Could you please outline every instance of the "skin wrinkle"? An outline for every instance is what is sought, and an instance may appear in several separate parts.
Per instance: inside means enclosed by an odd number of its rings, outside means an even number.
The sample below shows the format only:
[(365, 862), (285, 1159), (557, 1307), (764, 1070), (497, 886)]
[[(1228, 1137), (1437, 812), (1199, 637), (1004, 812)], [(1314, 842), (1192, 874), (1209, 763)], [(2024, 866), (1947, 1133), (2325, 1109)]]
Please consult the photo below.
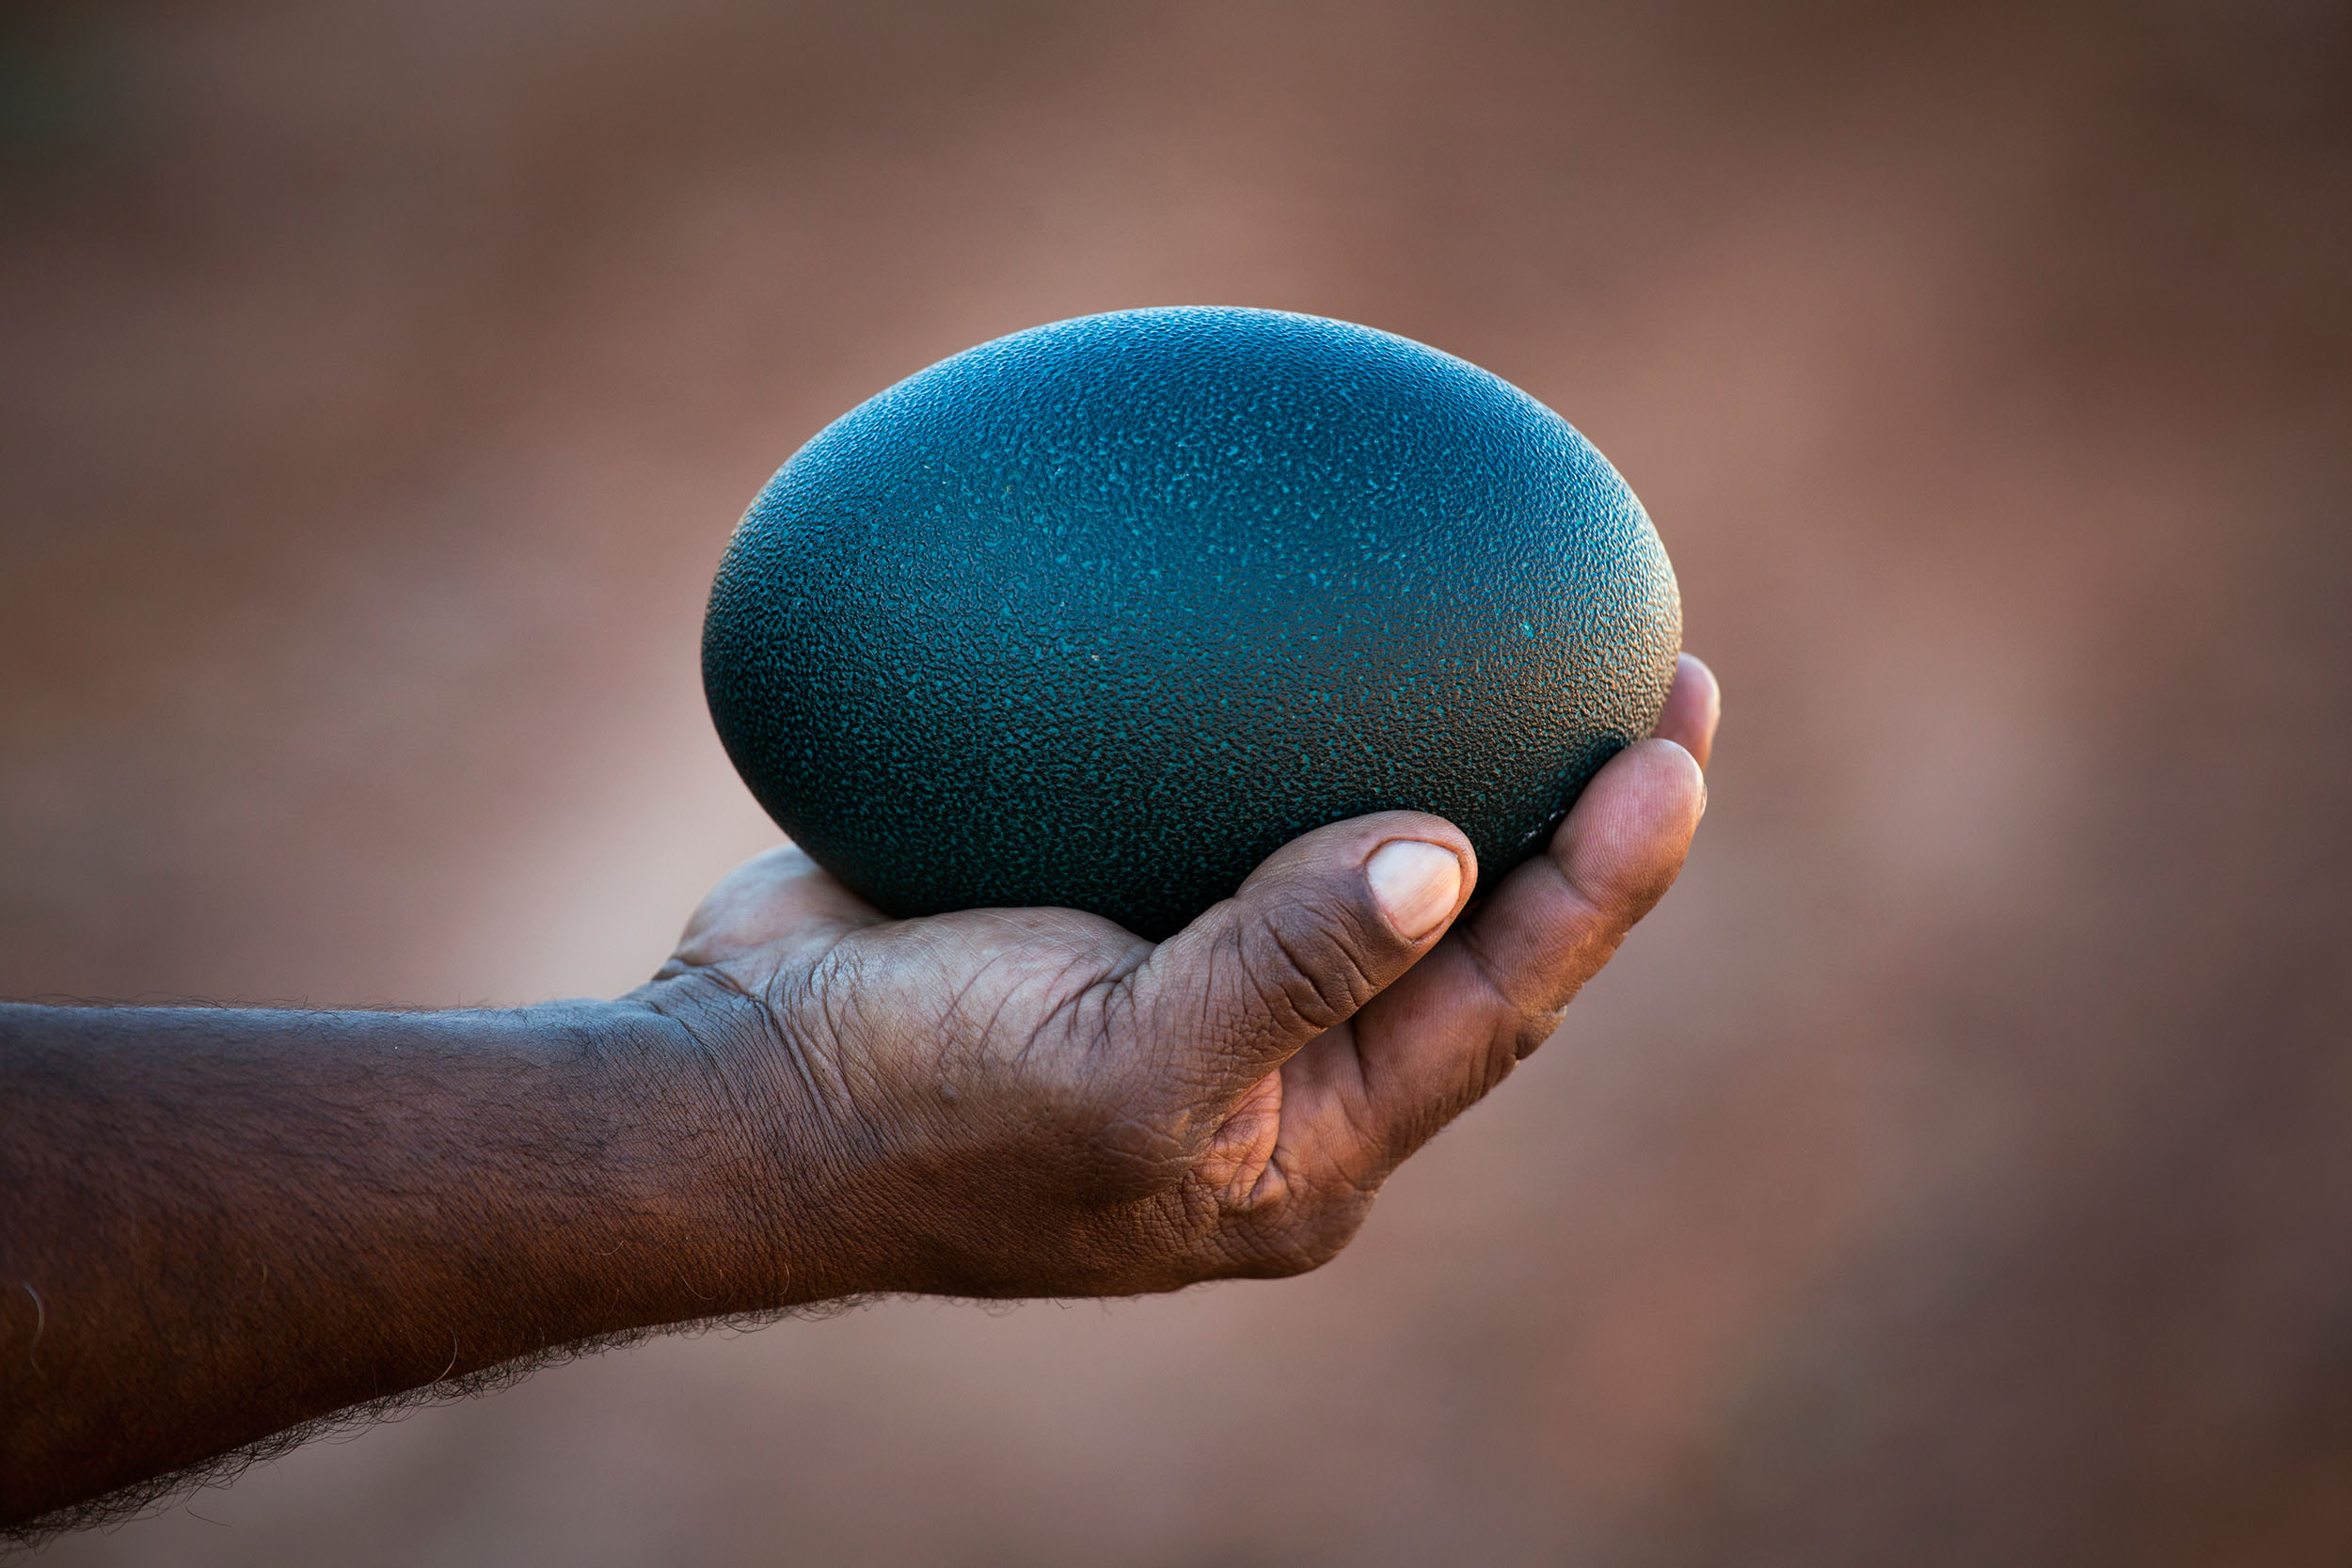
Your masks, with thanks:
[[(786, 1054), (813, 1111), (821, 1110), (828, 1101), (827, 1090), (817, 1081), (817, 1053), (787, 1021), (798, 1015), (799, 1007), (791, 1004), (791, 999), (822, 1006), (815, 995), (845, 935), (824, 950), (810, 969), (793, 979), (781, 978), (756, 991), (746, 990), (739, 992), (755, 1007), (762, 1027)], [(707, 972), (734, 982), (722, 966), (714, 966)], [(838, 1094), (846, 1096), (846, 1085), (839, 1085)]]
[(1463, 931), (1463, 949), (1474, 974), (1495, 1004), (1497, 1038), (1509, 1035), (1515, 1058), (1522, 1061), (1551, 1035), (1560, 1013), (1549, 1010), (1533, 1013), (1510, 996), (1497, 968), (1485, 950), (1485, 941), (1476, 927)]
[[(646, 998), (643, 1005), (647, 1015), (663, 1021), (690, 1040), (704, 1069), (704, 1082), (715, 1085), (722, 1100), (737, 1116), (721, 1119), (723, 1126), (730, 1120), (747, 1132), (759, 1124), (739, 1095), (729, 1075), (718, 1067), (722, 1058), (684, 1015), (673, 1013), (658, 996)], [(785, 1232), (785, 1215), (758, 1204), (749, 1196), (762, 1189), (754, 1183), (748, 1187), (741, 1213), (755, 1234), (780, 1235)], [(803, 1072), (806, 1070), (795, 1042), (777, 1027), (773, 1015), (761, 1005), (754, 1013), (771, 1031), (771, 1043)], [(779, 1249), (767, 1258), (779, 1291), (789, 1290), (795, 1270), (789, 1258)], [(749, 1169), (759, 1169), (769, 1163), (769, 1154), (746, 1135), (740, 1142), (737, 1158)], [(716, 979), (723, 990), (752, 1001), (729, 977), (697, 968), (682, 977)], [(701, 1302), (710, 1300), (698, 1291), (693, 1292)]]
[[(1220, 930), (1200, 956), (1200, 982), (1180, 993), (1188, 999), (1191, 1006), (1179, 1009), (1180, 1016), (1174, 1026), (1154, 1033), (1169, 1042), (1169, 1050), (1177, 1049), (1176, 1043), (1200, 1039), (1221, 1039), (1229, 1034), (1225, 1008), (1232, 990), (1223, 971), (1243, 961), (1239, 952), (1240, 934), (1234, 929)], [(1164, 982), (1155, 987), (1155, 998), (1166, 998), (1170, 990)], [(1216, 1064), (1203, 1064), (1214, 1069)]]
[[(703, 968), (688, 971), (688, 977), (712, 981), (741, 999), (755, 1003), (754, 1016), (767, 1023), (771, 1043), (799, 1072), (814, 1101), (818, 1091), (806, 1065), (806, 1055), (791, 1034), (778, 1024), (775, 1014), (722, 971)], [(646, 1011), (668, 1022), (691, 1043), (697, 1060), (709, 1069), (708, 1075), (739, 1113), (746, 1111), (727, 1076), (717, 1069), (724, 1054), (700, 1033), (683, 1010), (672, 1010), (660, 996), (648, 996), (644, 1003)]]
[[(1355, 967), (1343, 960), (1340, 965), (1317, 965), (1299, 952), (1289, 934), (1278, 924), (1267, 927), (1267, 939), (1282, 953), (1287, 978), (1274, 982), (1278, 999), (1288, 1005), (1294, 1016), (1312, 1028), (1327, 1029), (1356, 1010), (1359, 991), (1369, 993)], [(1306, 993), (1313, 997), (1313, 1010), (1299, 1004), (1297, 979), (1307, 979)], [(1269, 983), (1261, 976), (1257, 982), (1263, 988)], [(1319, 976), (1318, 970), (1330, 972)]]
[[(1119, 1047), (1123, 1040), (1146, 1041), (1144, 1069), (1155, 1076), (1167, 1064), (1174, 1050), (1168, 1037), (1143, 1025), (1145, 1001), (1142, 992), (1145, 978), (1150, 973), (1148, 954), (1145, 959), (1112, 979), (1104, 994), (1097, 1025), (1091, 1034), (1105, 1060), (1115, 1060)], [(1116, 1015), (1124, 1012), (1123, 1031)]]
[[(1346, 968), (1352, 974), (1355, 963), (1341, 944), (1330, 944), (1341, 955), (1336, 965), (1315, 965), (1311, 958), (1303, 959), (1279, 920), (1266, 922), (1258, 931), (1260, 945), (1254, 954), (1245, 935), (1235, 941), (1241, 969), (1259, 1007), (1236, 1009), (1235, 1043), (1247, 1048), (1248, 1060), (1253, 1064), (1267, 1053), (1267, 1042), (1303, 1029), (1316, 1035), (1328, 1029), (1354, 1010), (1344, 1003), (1357, 990), (1346, 975), (1319, 974), (1318, 970)], [(1262, 955), (1264, 944), (1270, 944), (1283, 958), (1279, 966), (1269, 966)], [(1254, 1021), (1269, 1021), (1274, 1028), (1249, 1028)], [(1340, 992), (1343, 1002), (1334, 1004), (1326, 988)], [(1312, 998), (1311, 1007), (1301, 998)]]
[[(1084, 1059), (1096, 1064), (1116, 1064), (1124, 1042), (1111, 1018), (1111, 1004), (1128, 990), (1130, 978), (1139, 964), (1129, 964), (1123, 972), (1100, 978), (1089, 986), (1068, 989), (1040, 1020), (1039, 1032), (1057, 1031)], [(1092, 1015), (1093, 1024), (1082, 1027), (1078, 1021), (1082, 1015)], [(1073, 956), (1068, 969), (1081, 967)], [(1131, 1023), (1127, 1038), (1136, 1036)]]
[(1132, 1169), (1134, 1176), (1122, 1180), (1114, 1175), (1104, 1177), (1102, 1184), (1111, 1195), (1142, 1196), (1164, 1190), (1189, 1167), (1194, 1153), (1189, 1139), (1162, 1130), (1143, 1116), (1119, 1116), (1102, 1124), (1088, 1140), (1095, 1160), (1107, 1173)]
[[(854, 1037), (857, 983), (867, 967), (846, 940), (830, 948), (811, 970), (802, 992), (815, 1003), (825, 1035), (833, 1038)], [(880, 1133), (859, 1095), (855, 1076), (847, 1064), (835, 1063), (828, 1076), (837, 1086), (837, 1093), (831, 1097), (832, 1110), (854, 1117), (861, 1147), (877, 1147)], [(822, 1052), (807, 1051), (797, 1057), (814, 1090), (814, 1066), (824, 1057)], [(811, 1108), (820, 1115), (827, 1109), (827, 1097), (819, 1091)]]
[[(1345, 1055), (1351, 1062), (1361, 1092), (1356, 1095), (1342, 1093), (1334, 1096), (1339, 1117), (1347, 1129), (1350, 1141), (1365, 1148), (1383, 1148), (1377, 1125), (1368, 1125), (1359, 1117), (1359, 1105), (1369, 1105), (1374, 1101), (1361, 1055), (1351, 1040)], [(1367, 1198), (1380, 1183), (1376, 1179), (1367, 1188), (1348, 1167), (1342, 1165), (1341, 1173), (1362, 1190)], [(1390, 1149), (1393, 1159), (1401, 1159), (1408, 1149)]]
[[(1000, 967), (1016, 961), (1010, 953), (984, 958), (956, 990), (946, 1011), (948, 1022), (960, 1016), (972, 991)], [(1020, 995), (1018, 987), (1004, 987), (1000, 991), (985, 1023), (981, 1023), (974, 1038), (974, 1051), (982, 1057), (993, 1053), (990, 1049), (1001, 1023), (1006, 1010)], [(1021, 1040), (1010, 1057), (1015, 1067), (1025, 1066), (1031, 1060), (1040, 1037), (1034, 1030)]]
[(1246, 1201), (1279, 1146), (1284, 1089), (1280, 1073), (1275, 1071), (1243, 1093), (1216, 1124), (1201, 1138), (1201, 1156), (1198, 1164), (1203, 1185), (1216, 1194), (1237, 1194), (1233, 1201)]

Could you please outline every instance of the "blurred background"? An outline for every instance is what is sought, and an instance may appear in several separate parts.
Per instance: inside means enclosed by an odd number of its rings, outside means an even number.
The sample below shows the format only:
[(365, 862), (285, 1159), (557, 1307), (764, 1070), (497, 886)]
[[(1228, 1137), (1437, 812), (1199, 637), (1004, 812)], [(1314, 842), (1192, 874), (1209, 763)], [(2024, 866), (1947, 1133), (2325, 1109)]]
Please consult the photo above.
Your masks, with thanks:
[(647, 974), (705, 885), (773, 837), (710, 736), (696, 673), (702, 598), (730, 524), (766, 475), (834, 413), (955, 349), (1044, 320), (1146, 303), (1251, 303), (1362, 320), (1475, 359), (1550, 403), (1609, 452), (1652, 509), (1729, 709), (1691, 870), (1544, 1053), (1398, 1176), (1357, 1246), (1315, 1276), (1107, 1306), (888, 1304), (829, 1321), (655, 1342), (296, 1452), (127, 1528), (56, 1542), (40, 1564), (436, 1563), (1989, 1565), (2340, 1564), (2352, 1560), (2352, 6), (2317, 0), (1916, 6), (1675, 0), (986, 5), (713, 0), (215, 0), (61, 7), (16, 3), (0, 32), (0, 995), (448, 1005), (619, 991)]

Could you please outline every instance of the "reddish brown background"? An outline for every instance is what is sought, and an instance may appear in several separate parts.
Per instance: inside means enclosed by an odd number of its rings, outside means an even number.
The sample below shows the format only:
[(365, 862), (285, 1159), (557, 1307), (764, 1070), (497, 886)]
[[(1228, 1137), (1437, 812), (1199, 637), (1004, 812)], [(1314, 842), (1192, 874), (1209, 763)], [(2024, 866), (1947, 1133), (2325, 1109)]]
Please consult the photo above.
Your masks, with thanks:
[(694, 670), (700, 600), (729, 523), (764, 476), (828, 417), (936, 356), (1037, 321), (1149, 302), (1248, 302), (1361, 319), (1470, 356), (1551, 402), (1612, 454), (1652, 507), (1731, 706), (1691, 872), (1546, 1053), (1399, 1177), (1359, 1245), (1308, 1280), (997, 1314), (922, 1302), (607, 1355), (289, 1457), (152, 1519), (41, 1553), (65, 1564), (800, 1562), (835, 1564), (2322, 1565), (2352, 1561), (2352, 9), (2322, 0), (1929, 7), (1734, 4), (774, 5), (753, 0), (252, 0), (7, 12), (0, 298), (0, 993), (453, 1003), (619, 990), (645, 973), (703, 885), (771, 837), (707, 734)]

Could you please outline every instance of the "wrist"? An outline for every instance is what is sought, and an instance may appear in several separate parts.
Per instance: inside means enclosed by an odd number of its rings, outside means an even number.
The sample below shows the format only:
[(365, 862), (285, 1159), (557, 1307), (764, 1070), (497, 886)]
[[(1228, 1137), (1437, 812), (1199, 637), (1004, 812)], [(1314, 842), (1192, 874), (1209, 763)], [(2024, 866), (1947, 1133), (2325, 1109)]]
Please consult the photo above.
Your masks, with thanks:
[(860, 1293), (879, 1287), (857, 1260), (846, 1166), (803, 1081), (779, 1065), (787, 1050), (762, 1008), (706, 974), (665, 977), (602, 1007), (597, 1055), (620, 1104), (626, 1105), (649, 1179), (647, 1243), (678, 1263), (686, 1317), (752, 1312)]

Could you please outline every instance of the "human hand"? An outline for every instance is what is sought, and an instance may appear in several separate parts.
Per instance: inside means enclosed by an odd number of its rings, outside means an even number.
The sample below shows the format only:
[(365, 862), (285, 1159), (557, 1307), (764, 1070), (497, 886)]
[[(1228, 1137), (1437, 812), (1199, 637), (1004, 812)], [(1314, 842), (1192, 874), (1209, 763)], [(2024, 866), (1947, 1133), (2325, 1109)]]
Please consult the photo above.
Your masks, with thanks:
[(1465, 919), (1475, 870), (1464, 838), (1439, 817), (1393, 811), (1328, 826), (1279, 850), (1231, 898), (1156, 947), (1105, 921), (1068, 911), (1010, 909), (888, 922), (789, 848), (758, 858), (717, 888), (661, 975), (628, 999), (444, 1012), (0, 1006), (0, 1532), (69, 1508), (135, 1508), (164, 1477), (324, 1416), (660, 1325), (882, 1291), (998, 1296), (1136, 1292), (1312, 1268), (1346, 1243), (1390, 1171), (1550, 1034), (1563, 1008), (1675, 878), (1702, 809), (1716, 687), (1687, 658), (1655, 738), (1628, 749), (1593, 780), (1546, 855), (1514, 871)]
[(1467, 839), (1439, 816), (1387, 811), (1308, 832), (1270, 857), (1231, 898), (1157, 947), (1101, 918), (1065, 910), (992, 910), (891, 922), (789, 847), (756, 858), (722, 882), (692, 918), (675, 958), (636, 999), (691, 1034), (713, 1112), (730, 1125), (724, 1171), (755, 1252), (753, 1293), (777, 1305), (877, 1291), (985, 1296), (1116, 1294), (1168, 1290), (1211, 1277), (1291, 1275), (1322, 1264), (1351, 1239), (1389, 1173), (1550, 1036), (1566, 1006), (1677, 877), (1701, 813), (1719, 695), (1707, 667), (1686, 655), (1655, 738), (1627, 749), (1595, 777), (1545, 854), (1518, 868), (1463, 922), (1477, 873)]

